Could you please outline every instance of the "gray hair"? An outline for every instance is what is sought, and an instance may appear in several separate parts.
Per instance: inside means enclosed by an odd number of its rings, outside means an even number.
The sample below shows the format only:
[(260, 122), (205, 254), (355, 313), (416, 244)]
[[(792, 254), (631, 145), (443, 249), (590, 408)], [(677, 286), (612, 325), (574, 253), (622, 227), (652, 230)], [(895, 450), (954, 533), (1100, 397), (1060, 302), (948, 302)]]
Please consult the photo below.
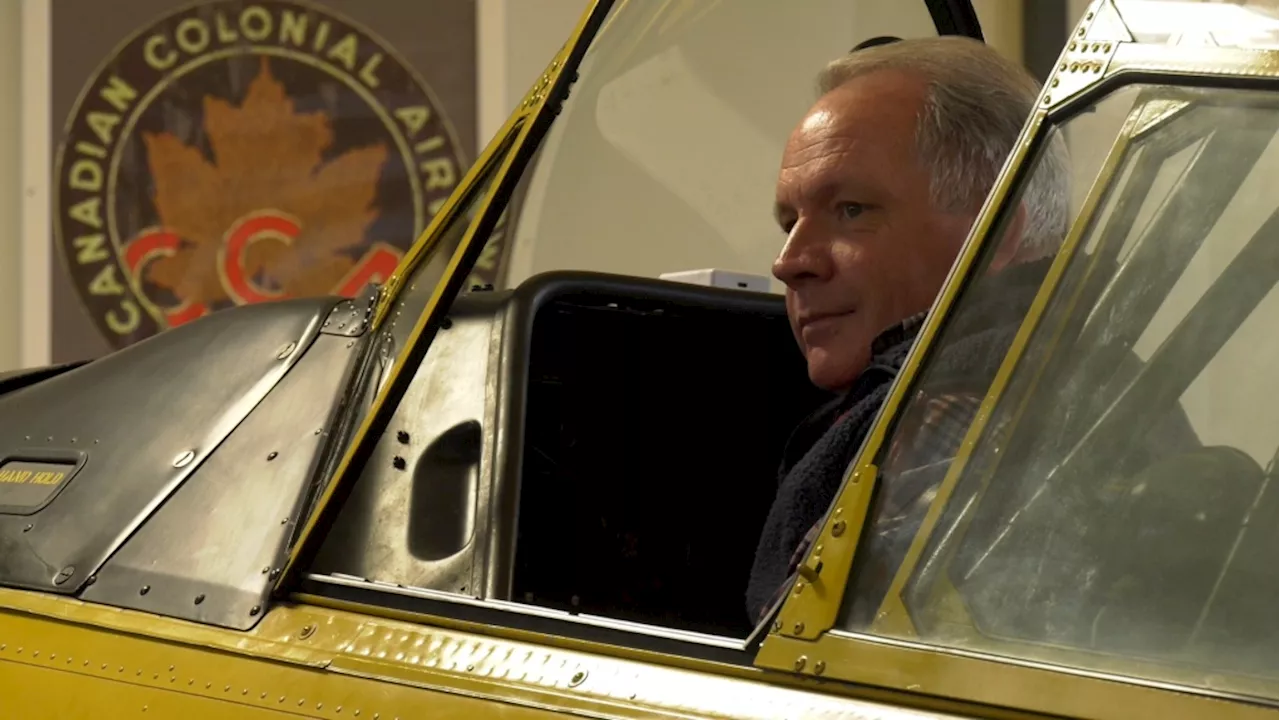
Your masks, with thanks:
[[(830, 63), (818, 77), (818, 92), (823, 95), (860, 76), (883, 70), (898, 70), (922, 76), (929, 85), (916, 130), (917, 151), (931, 173), (931, 197), (936, 206), (948, 211), (977, 210), (990, 192), (1036, 102), (1040, 85), (1028, 72), (979, 41), (957, 35), (906, 40), (859, 49)], [(1069, 179), (1065, 146), (1056, 135), (1021, 195), (1027, 209), (1027, 226), (1018, 255), (1037, 257), (1055, 252), (1065, 235), (1069, 211)]]

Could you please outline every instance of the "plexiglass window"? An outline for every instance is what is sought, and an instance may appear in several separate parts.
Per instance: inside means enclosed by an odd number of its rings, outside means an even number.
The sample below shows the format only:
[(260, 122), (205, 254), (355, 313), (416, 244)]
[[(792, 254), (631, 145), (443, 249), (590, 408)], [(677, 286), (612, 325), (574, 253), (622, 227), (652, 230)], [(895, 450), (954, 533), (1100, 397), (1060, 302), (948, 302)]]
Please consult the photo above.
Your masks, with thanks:
[[(1100, 115), (1119, 98), (1130, 108), (1118, 133), (1095, 135), (1091, 142), (1111, 145), (1077, 219), (1058, 251), (1042, 261), (1043, 284), (993, 305), (1018, 313), (993, 348), (973, 341), (996, 325), (981, 303), (998, 280), (1019, 268), (998, 266), (998, 242), (941, 333), (882, 457), (879, 494), (844, 612), (844, 627), (1149, 680), (1276, 698), (1276, 471), (1277, 403), (1277, 122), (1274, 93), (1144, 86), (1120, 90), (1081, 117)], [(960, 382), (943, 382), (953, 367), (964, 367)], [(1008, 243), (1017, 220), (1007, 218), (1004, 239)], [(906, 527), (886, 534), (891, 519)]]

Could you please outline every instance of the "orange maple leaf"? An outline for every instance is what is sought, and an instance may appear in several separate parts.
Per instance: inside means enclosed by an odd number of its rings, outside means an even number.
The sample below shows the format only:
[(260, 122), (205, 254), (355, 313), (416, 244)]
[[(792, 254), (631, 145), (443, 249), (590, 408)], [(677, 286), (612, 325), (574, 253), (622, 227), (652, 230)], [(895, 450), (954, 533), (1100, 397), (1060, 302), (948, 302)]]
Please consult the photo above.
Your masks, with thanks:
[(328, 117), (322, 112), (298, 114), (281, 83), (272, 76), (265, 56), (240, 108), (218, 97), (204, 96), (204, 125), (212, 149), (213, 163), (170, 133), (143, 133), (155, 189), (154, 203), (162, 226), (184, 238), (184, 246), (172, 256), (158, 259), (147, 268), (147, 280), (171, 290), (182, 300), (209, 305), (229, 298), (219, 278), (218, 255), (234, 222), (251, 213), (265, 211), (284, 213), (300, 221), (300, 233), (290, 245), (272, 241), (253, 243), (245, 253), (244, 267), (247, 277), (265, 276), (275, 287), (292, 298), (328, 294), (355, 262), (340, 251), (361, 244), (368, 226), (379, 214), (373, 203), (388, 148), (382, 143), (355, 149), (324, 163), (323, 153), (334, 141)]

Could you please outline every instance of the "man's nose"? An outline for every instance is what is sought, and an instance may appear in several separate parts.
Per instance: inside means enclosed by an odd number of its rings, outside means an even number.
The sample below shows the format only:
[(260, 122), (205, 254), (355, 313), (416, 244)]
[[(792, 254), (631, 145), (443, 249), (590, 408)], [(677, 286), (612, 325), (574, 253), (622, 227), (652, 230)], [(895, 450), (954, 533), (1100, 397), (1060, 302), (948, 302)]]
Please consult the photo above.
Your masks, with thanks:
[(827, 240), (817, 228), (802, 219), (793, 226), (781, 251), (775, 260), (772, 267), (773, 274), (777, 279), (793, 289), (810, 281), (828, 279), (831, 273), (831, 259)]

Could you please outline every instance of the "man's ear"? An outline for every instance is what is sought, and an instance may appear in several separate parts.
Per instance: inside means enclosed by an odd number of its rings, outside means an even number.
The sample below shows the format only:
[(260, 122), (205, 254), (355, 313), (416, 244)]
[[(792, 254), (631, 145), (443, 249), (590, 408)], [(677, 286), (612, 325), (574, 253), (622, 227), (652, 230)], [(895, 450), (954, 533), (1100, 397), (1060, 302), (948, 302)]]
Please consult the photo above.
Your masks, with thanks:
[(1023, 241), (1027, 223), (1027, 211), (1024, 203), (1019, 202), (1012, 217), (1005, 223), (1004, 229), (997, 241), (995, 253), (987, 269), (988, 272), (996, 272), (1013, 263), (1019, 254)]

